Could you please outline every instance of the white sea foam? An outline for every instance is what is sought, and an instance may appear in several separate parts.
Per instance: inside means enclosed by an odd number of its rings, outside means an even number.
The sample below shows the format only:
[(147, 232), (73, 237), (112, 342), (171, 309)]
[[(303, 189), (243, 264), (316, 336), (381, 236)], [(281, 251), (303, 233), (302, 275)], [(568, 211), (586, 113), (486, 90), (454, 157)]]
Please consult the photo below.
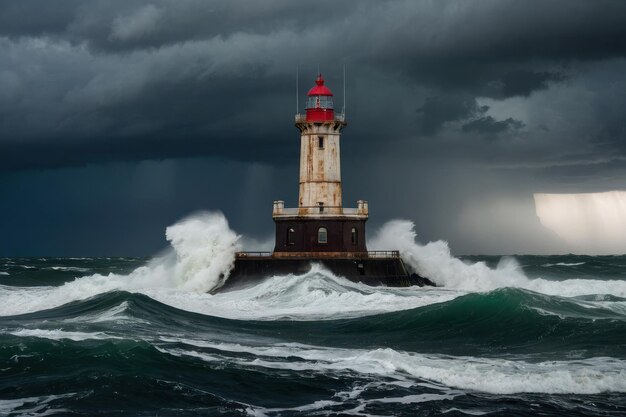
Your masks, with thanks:
[(574, 279), (559, 281), (544, 279), (528, 279), (514, 257), (503, 257), (495, 269), (489, 268), (484, 262), (466, 263), (452, 256), (447, 242), (439, 241), (421, 245), (415, 242), (416, 235), (413, 223), (403, 220), (394, 220), (385, 224), (374, 237), (370, 245), (374, 249), (390, 249), (399, 250), (403, 258), (415, 272), (431, 279), (437, 284), (446, 288), (472, 292), (490, 291), (498, 288), (513, 287), (526, 289), (550, 295), (557, 295), (569, 297), (596, 294), (610, 294), (626, 298), (626, 280), (604, 280)]
[(560, 262), (556, 263), (549, 263), (542, 265), (543, 267), (562, 266), (580, 266), (585, 264), (587, 262), (568, 263), (563, 262)]
[[(253, 319), (270, 320), (280, 318), (303, 319), (327, 319), (353, 317), (414, 308), (453, 299), (463, 293), (442, 288), (395, 288), (373, 287), (350, 282), (342, 278), (336, 277), (318, 266), (314, 266), (312, 271), (304, 275), (273, 277), (255, 286), (236, 291), (220, 293), (213, 295), (200, 291), (190, 291), (183, 288), (138, 286), (136, 282), (132, 282), (133, 274), (129, 277), (111, 276), (95, 276), (78, 279), (59, 287), (0, 287), (0, 315), (16, 315), (55, 307), (76, 300), (115, 290), (123, 290), (143, 293), (158, 301), (180, 309), (210, 315), (236, 319)], [(97, 321), (119, 319), (114, 312), (107, 312), (105, 317), (93, 317)]]
[(0, 271), (0, 275), (7, 276), (11, 275), (9, 273), (4, 271)]
[(525, 285), (529, 281), (514, 258), (504, 258), (495, 270), (490, 268), (483, 262), (466, 263), (452, 256), (447, 242), (443, 241), (432, 242), (425, 245), (416, 244), (416, 233), (412, 222), (404, 220), (393, 220), (385, 224), (375, 235), (369, 245), (372, 250), (399, 250), (406, 263), (416, 272), (434, 281), (437, 285), (467, 291), (486, 291), (507, 286), (518, 286)]
[(116, 290), (135, 292), (143, 292), (172, 289), (186, 293), (204, 293), (218, 286), (228, 275), (234, 261), (234, 254), (239, 249), (238, 242), (239, 236), (230, 229), (224, 216), (220, 213), (198, 213), (167, 228), (166, 235), (172, 246), (166, 254), (154, 259), (145, 266), (138, 268), (128, 275), (109, 274), (105, 276), (100, 274), (79, 278), (58, 287), (16, 287), (0, 286), (0, 316), (22, 314), (56, 307), (74, 301), (88, 298), (98, 294)]
[(315, 265), (310, 272), (299, 276), (290, 275), (273, 277), (254, 286), (227, 293), (219, 293), (213, 296), (207, 294), (152, 290), (145, 292), (150, 296), (162, 302), (175, 307), (204, 314), (241, 319), (273, 319), (280, 318), (303, 319), (327, 319), (359, 316), (421, 307), (426, 305), (448, 301), (469, 292), (486, 291), (504, 287), (517, 287), (551, 295), (572, 296), (592, 294), (612, 294), (620, 296), (626, 295), (626, 281), (578, 280), (556, 281), (527, 278), (514, 258), (504, 258), (494, 270), (482, 262), (468, 264), (452, 256), (446, 242), (441, 241), (419, 246), (415, 241), (415, 234), (412, 223), (407, 221), (390, 221), (378, 232), (370, 244), (373, 249), (393, 249), (400, 250), (404, 259), (417, 272), (432, 279), (443, 288), (397, 288), (371, 287), (346, 281)]
[(80, 341), (92, 339), (100, 340), (105, 339), (120, 339), (120, 337), (113, 336), (102, 332), (86, 332), (64, 331), (60, 329), (47, 330), (43, 329), (18, 329), (20, 330), (4, 331), (0, 331), (0, 333), (9, 334), (20, 337), (34, 337), (55, 340), (61, 340), (65, 339), (75, 341)]
[(479, 416), (489, 414), (491, 413), (487, 411), (476, 410), (472, 410), (455, 408), (454, 408), (450, 408), (450, 409), (442, 411), (442, 414), (446, 414), (452, 412), (459, 412), (463, 414)]
[(115, 305), (103, 311), (91, 312), (63, 319), (63, 323), (91, 323), (89, 324), (106, 322), (125, 323), (141, 323), (149, 325), (150, 323), (146, 320), (127, 314), (129, 307), (129, 303), (125, 301), (118, 305)]
[(470, 292), (482, 292), (504, 287), (517, 287), (546, 294), (570, 297), (593, 294), (610, 294), (626, 298), (626, 281), (575, 279), (556, 281), (545, 279), (528, 279), (514, 258), (503, 258), (496, 268), (490, 268), (484, 262), (466, 263), (452, 256), (446, 242), (440, 241), (421, 245), (416, 243), (413, 225), (410, 221), (394, 220), (384, 225), (369, 243), (370, 249), (399, 250), (410, 268), (438, 284), (439, 288), (395, 288), (373, 287), (352, 283), (317, 266), (302, 276), (291, 275), (272, 277), (252, 287), (211, 295), (206, 292), (219, 286), (232, 267), (235, 253), (239, 248), (239, 236), (229, 228), (226, 220), (221, 213), (199, 213), (167, 228), (166, 235), (172, 246), (165, 255), (158, 257), (127, 275), (114, 274), (104, 275), (97, 274), (76, 279), (58, 287), (22, 287), (0, 286), (0, 315), (4, 316), (28, 313), (51, 308), (111, 291), (119, 290), (142, 293), (173, 307), (209, 315), (239, 319), (328, 319), (359, 316), (414, 308), (447, 301)]
[[(68, 394), (42, 396), (38, 397), (31, 397), (12, 399), (0, 399), (0, 415), (40, 416), (51, 415), (61, 413), (68, 413), (70, 410), (62, 409), (50, 409), (46, 405), (55, 400), (72, 398), (76, 396), (76, 393), (66, 393)], [(41, 412), (45, 407), (46, 411)], [(24, 408), (27, 406), (31, 408)]]
[[(593, 358), (570, 361), (554, 361), (535, 363), (520, 361), (474, 357), (455, 357), (440, 355), (428, 355), (384, 349), (371, 350), (328, 348), (296, 344), (276, 344), (269, 346), (250, 346), (226, 343), (215, 343), (193, 340), (177, 339), (177, 341), (193, 346), (214, 349), (228, 355), (228, 360), (242, 365), (293, 371), (341, 372), (352, 371), (367, 375), (374, 375), (403, 380), (408, 377), (416, 382), (423, 380), (432, 381), (450, 387), (500, 394), (528, 393), (575, 394), (595, 394), (603, 392), (626, 392), (626, 361), (609, 358)], [(223, 355), (213, 353), (209, 355), (199, 350), (161, 347), (162, 351), (178, 356), (191, 356), (208, 361), (224, 361)], [(233, 357), (231, 353), (248, 353), (254, 355), (255, 359)]]
[(71, 267), (58, 266), (54, 266), (49, 268), (50, 269), (59, 271), (78, 272), (87, 272), (91, 270), (89, 268)]
[(396, 288), (374, 287), (348, 281), (340, 277), (336, 277), (318, 265), (314, 265), (311, 271), (303, 275), (292, 275), (272, 277), (254, 286), (231, 292), (218, 293), (214, 295), (173, 291), (147, 291), (146, 294), (159, 301), (178, 308), (199, 313), (237, 319), (247, 319), (268, 320), (281, 318), (300, 319), (329, 319), (353, 317), (409, 309), (451, 300), (459, 296), (460, 292), (437, 288), (424, 289), (419, 287), (405, 288)]

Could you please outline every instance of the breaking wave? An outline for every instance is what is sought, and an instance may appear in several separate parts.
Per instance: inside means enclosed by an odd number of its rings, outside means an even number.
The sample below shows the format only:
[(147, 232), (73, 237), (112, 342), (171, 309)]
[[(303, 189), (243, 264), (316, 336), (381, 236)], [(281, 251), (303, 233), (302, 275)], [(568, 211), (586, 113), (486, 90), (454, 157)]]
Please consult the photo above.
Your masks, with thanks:
[(594, 294), (609, 294), (626, 298), (626, 282), (618, 280), (576, 279), (557, 281), (539, 278), (531, 279), (526, 276), (514, 257), (502, 257), (496, 268), (491, 268), (484, 262), (467, 263), (453, 256), (446, 241), (431, 242), (425, 245), (416, 244), (416, 233), (412, 222), (403, 220), (394, 220), (385, 224), (374, 237), (371, 245), (374, 250), (384, 248), (398, 250), (414, 272), (429, 278), (445, 288), (471, 292), (482, 292), (507, 287), (522, 288), (550, 295), (558, 295), (571, 297)]
[(548, 295), (571, 297), (594, 295), (608, 295), (626, 298), (626, 282), (619, 280), (571, 279), (558, 281), (539, 278), (528, 278), (514, 257), (503, 257), (495, 269), (482, 262), (467, 263), (453, 256), (446, 242), (438, 241), (422, 245), (417, 243), (413, 223), (397, 219), (386, 223), (369, 242), (370, 249), (387, 250), (399, 250), (410, 269), (434, 281), (439, 288), (396, 288), (372, 287), (350, 282), (327, 271), (317, 264), (305, 275), (282, 277), (271, 277), (252, 287), (237, 290), (231, 293), (206, 294), (211, 290), (221, 285), (228, 275), (240, 246), (240, 236), (231, 230), (225, 217), (220, 213), (198, 213), (167, 228), (166, 236), (172, 247), (164, 254), (126, 275), (116, 274), (83, 276), (60, 286), (42, 287), (28, 287), (0, 286), (0, 316), (21, 314), (51, 308), (111, 291), (125, 291), (142, 293), (171, 306), (204, 314), (241, 319), (265, 319), (290, 318), (302, 320), (360, 316), (414, 308), (447, 301), (468, 293), (492, 291), (499, 288), (510, 287), (528, 290)]

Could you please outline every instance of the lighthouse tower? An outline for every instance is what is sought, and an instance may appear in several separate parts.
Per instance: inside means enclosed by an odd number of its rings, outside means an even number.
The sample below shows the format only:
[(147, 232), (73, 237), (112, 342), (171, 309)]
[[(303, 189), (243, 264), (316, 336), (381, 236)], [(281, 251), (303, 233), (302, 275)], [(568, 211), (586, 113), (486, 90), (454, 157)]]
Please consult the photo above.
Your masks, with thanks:
[(316, 85), (308, 91), (305, 114), (296, 114), (295, 125), (300, 131), (301, 150), (300, 154), (299, 195), (297, 208), (285, 208), (284, 201), (274, 201), (273, 218), (276, 224), (276, 240), (274, 256), (304, 256), (314, 253), (320, 256), (346, 255), (367, 252), (365, 241), (365, 223), (368, 217), (368, 206), (366, 201), (359, 200), (356, 208), (344, 208), (342, 204), (342, 191), (340, 153), (340, 143), (341, 133), (346, 124), (344, 114), (335, 114), (333, 102), (333, 94), (329, 88), (324, 85), (324, 80), (320, 73), (315, 81)]
[(286, 208), (283, 200), (274, 201), (273, 217), (276, 227), (275, 247), (273, 252), (236, 252), (233, 268), (227, 280), (219, 290), (224, 291), (253, 283), (270, 276), (286, 276), (305, 273), (311, 269), (313, 263), (318, 263), (338, 276), (369, 285), (383, 285), (396, 287), (434, 285), (430, 280), (408, 271), (398, 251), (367, 251), (364, 226), (368, 218), (368, 203), (362, 200), (357, 201), (356, 208), (343, 208), (340, 156), (341, 132), (346, 125), (345, 114), (336, 114), (334, 110), (333, 95), (330, 89), (324, 85), (324, 80), (320, 73), (307, 96), (305, 114), (295, 114), (295, 125), (300, 133), (300, 149), (299, 192), (297, 207)]

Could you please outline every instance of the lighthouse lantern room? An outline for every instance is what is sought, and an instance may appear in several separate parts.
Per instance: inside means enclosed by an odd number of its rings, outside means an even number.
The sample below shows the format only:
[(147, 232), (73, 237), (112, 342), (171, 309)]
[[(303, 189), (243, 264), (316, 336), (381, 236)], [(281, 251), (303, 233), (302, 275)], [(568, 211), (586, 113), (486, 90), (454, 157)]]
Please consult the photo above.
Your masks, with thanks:
[(340, 145), (341, 131), (346, 125), (345, 114), (335, 114), (333, 102), (333, 94), (329, 88), (324, 85), (324, 80), (320, 73), (315, 81), (316, 85), (310, 89), (307, 95), (305, 115), (297, 114), (295, 118), (295, 126), (299, 129), (301, 142), (298, 208), (284, 208), (284, 201), (274, 201), (273, 218), (276, 225), (276, 240), (274, 256), (295, 256), (314, 253), (329, 255), (339, 252), (344, 256), (350, 252), (362, 253), (367, 251), (365, 240), (365, 223), (368, 217), (368, 206), (366, 201), (359, 200), (356, 208), (344, 208), (342, 204), (342, 190), (340, 156)]

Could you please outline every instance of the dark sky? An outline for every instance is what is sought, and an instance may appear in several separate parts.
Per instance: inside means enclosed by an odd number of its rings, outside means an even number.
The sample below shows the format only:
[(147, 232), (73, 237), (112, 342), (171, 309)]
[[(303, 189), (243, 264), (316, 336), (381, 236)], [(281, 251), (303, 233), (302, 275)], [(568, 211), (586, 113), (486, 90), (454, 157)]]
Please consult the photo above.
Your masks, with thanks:
[(149, 255), (166, 246), (164, 227), (197, 210), (223, 210), (235, 231), (263, 241), (272, 236), (271, 203), (277, 198), (296, 205), (299, 146), (299, 134), (293, 125), (296, 67), (300, 74), (300, 104), (319, 66), (340, 105), (343, 101), (342, 68), (347, 65), (347, 127), (341, 140), (345, 206), (360, 198), (370, 200), (370, 230), (395, 217), (414, 220), (420, 241), (447, 239), (454, 253), (567, 253), (568, 247), (537, 221), (532, 193), (574, 193), (626, 189), (626, 2), (621, 0), (341, 1), (270, 1), (0, 0), (0, 256)]

